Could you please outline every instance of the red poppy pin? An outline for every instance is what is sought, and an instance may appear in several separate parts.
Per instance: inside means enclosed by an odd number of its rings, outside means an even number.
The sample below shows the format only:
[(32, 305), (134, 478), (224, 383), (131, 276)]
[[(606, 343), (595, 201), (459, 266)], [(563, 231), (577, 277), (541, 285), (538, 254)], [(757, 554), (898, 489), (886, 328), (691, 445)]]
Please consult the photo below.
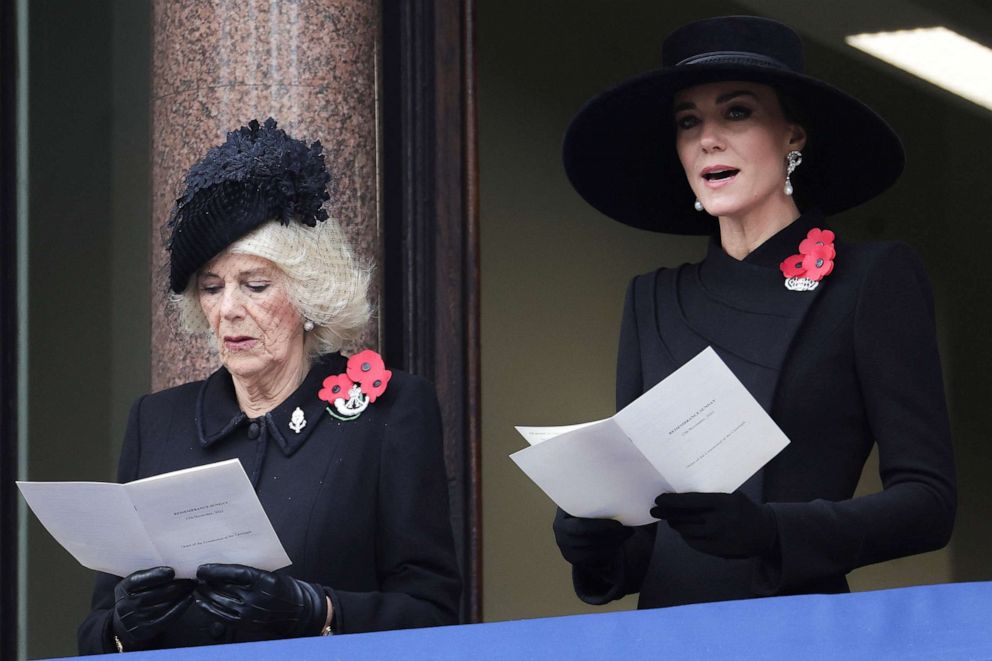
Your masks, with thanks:
[(799, 244), (799, 254), (793, 255), (784, 260), (780, 265), (780, 269), (785, 277), (785, 287), (792, 291), (810, 291), (816, 288), (821, 280), (832, 272), (836, 253), (834, 246), (835, 233), (830, 230), (822, 230), (818, 228), (813, 228), (808, 232), (807, 237)]
[(361, 415), (369, 405), (385, 392), (392, 373), (386, 369), (383, 361), (379, 354), (371, 350), (364, 350), (349, 358), (345, 373), (329, 376), (323, 380), (322, 388), (318, 393), (318, 398), (330, 404), (325, 408), (329, 414), (340, 420), (352, 420)]

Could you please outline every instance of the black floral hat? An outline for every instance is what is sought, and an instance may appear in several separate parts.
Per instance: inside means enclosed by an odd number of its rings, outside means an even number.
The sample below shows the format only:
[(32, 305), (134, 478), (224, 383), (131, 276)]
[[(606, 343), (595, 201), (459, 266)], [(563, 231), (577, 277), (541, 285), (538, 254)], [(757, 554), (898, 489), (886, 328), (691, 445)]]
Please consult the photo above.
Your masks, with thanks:
[(663, 42), (661, 68), (631, 78), (589, 100), (572, 120), (564, 139), (563, 162), (571, 184), (589, 204), (616, 220), (642, 229), (679, 234), (708, 234), (716, 229), (715, 218), (693, 210), (694, 197), (676, 153), (673, 108), (674, 93), (698, 84), (721, 81), (752, 81), (770, 85), (796, 104), (801, 116), (795, 118), (807, 130), (808, 138), (801, 165), (791, 177), (801, 209), (817, 208), (827, 214), (843, 211), (871, 199), (891, 186), (902, 172), (905, 157), (900, 139), (886, 122), (864, 104), (835, 87), (805, 74), (802, 41), (794, 31), (779, 22), (755, 16), (728, 16), (693, 22), (673, 31)]
[(204, 157), (190, 168), (185, 177), (185, 191), (176, 201), (169, 218), (170, 289), (178, 294), (184, 291), (191, 276), (205, 264), (235, 241), (266, 222), (276, 219), (286, 226), (294, 220), (311, 227), (329, 217), (322, 204), (330, 198), (327, 187), (330, 180), (320, 142), (315, 140), (311, 145), (291, 137), (270, 116), (261, 127), (256, 119), (228, 134), (224, 144), (211, 148)]

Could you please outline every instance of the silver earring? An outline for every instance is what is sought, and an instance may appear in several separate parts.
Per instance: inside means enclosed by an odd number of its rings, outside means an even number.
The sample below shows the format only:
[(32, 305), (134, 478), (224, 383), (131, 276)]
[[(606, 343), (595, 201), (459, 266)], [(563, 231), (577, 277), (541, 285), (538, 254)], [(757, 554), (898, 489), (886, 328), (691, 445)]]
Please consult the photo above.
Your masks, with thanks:
[(309, 332), (313, 330), (315, 326), (314, 322), (308, 319), (304, 321), (303, 326), (305, 332)]
[(802, 155), (800, 151), (794, 150), (788, 153), (786, 157), (787, 161), (787, 174), (785, 184), (784, 191), (787, 196), (791, 196), (793, 194), (794, 190), (790, 177), (795, 170), (802, 162)]
[(698, 212), (702, 212), (704, 209), (703, 205), (697, 198), (694, 203), (694, 209)]

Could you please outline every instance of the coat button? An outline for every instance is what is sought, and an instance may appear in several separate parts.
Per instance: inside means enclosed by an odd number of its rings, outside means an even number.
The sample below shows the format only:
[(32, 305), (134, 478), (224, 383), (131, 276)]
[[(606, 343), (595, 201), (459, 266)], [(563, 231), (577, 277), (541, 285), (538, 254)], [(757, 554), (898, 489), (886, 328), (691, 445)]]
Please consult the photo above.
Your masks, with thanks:
[(260, 425), (256, 422), (252, 422), (248, 428), (248, 435), (249, 439), (253, 440), (258, 438), (260, 434)]
[(213, 639), (218, 640), (224, 637), (226, 632), (226, 628), (224, 624), (216, 621), (211, 623), (210, 630), (210, 634)]

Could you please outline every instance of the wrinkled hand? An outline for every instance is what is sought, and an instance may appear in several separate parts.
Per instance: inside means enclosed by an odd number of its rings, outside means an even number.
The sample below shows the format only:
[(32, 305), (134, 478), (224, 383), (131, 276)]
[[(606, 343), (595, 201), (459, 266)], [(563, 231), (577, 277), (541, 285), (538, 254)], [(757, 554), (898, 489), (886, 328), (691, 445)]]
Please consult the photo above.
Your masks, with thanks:
[(574, 517), (558, 508), (553, 526), (556, 541), (564, 558), (574, 565), (589, 567), (604, 566), (615, 558), (624, 541), (634, 533), (634, 529), (627, 527), (612, 519), (594, 519)]
[(656, 498), (656, 507), (651, 509), (651, 516), (665, 520), (692, 547), (704, 553), (726, 558), (743, 558), (763, 555), (773, 549), (777, 541), (777, 529), (774, 511), (766, 504), (756, 504), (742, 493), (665, 493)]
[(175, 572), (171, 567), (161, 566), (135, 572), (120, 580), (114, 588), (115, 601), (112, 623), (114, 633), (120, 641), (125, 650), (140, 649), (151, 639), (163, 631), (169, 624), (180, 616), (193, 601), (192, 593), (196, 582), (188, 579), (175, 580)]
[(324, 626), (327, 615), (326, 595), (320, 587), (283, 575), (237, 564), (205, 564), (198, 567), (197, 578), (202, 582), (197, 588), (197, 605), (215, 617), (236, 626), (240, 637), (252, 637), (262, 634), (266, 637), (293, 637), (319, 634)]

